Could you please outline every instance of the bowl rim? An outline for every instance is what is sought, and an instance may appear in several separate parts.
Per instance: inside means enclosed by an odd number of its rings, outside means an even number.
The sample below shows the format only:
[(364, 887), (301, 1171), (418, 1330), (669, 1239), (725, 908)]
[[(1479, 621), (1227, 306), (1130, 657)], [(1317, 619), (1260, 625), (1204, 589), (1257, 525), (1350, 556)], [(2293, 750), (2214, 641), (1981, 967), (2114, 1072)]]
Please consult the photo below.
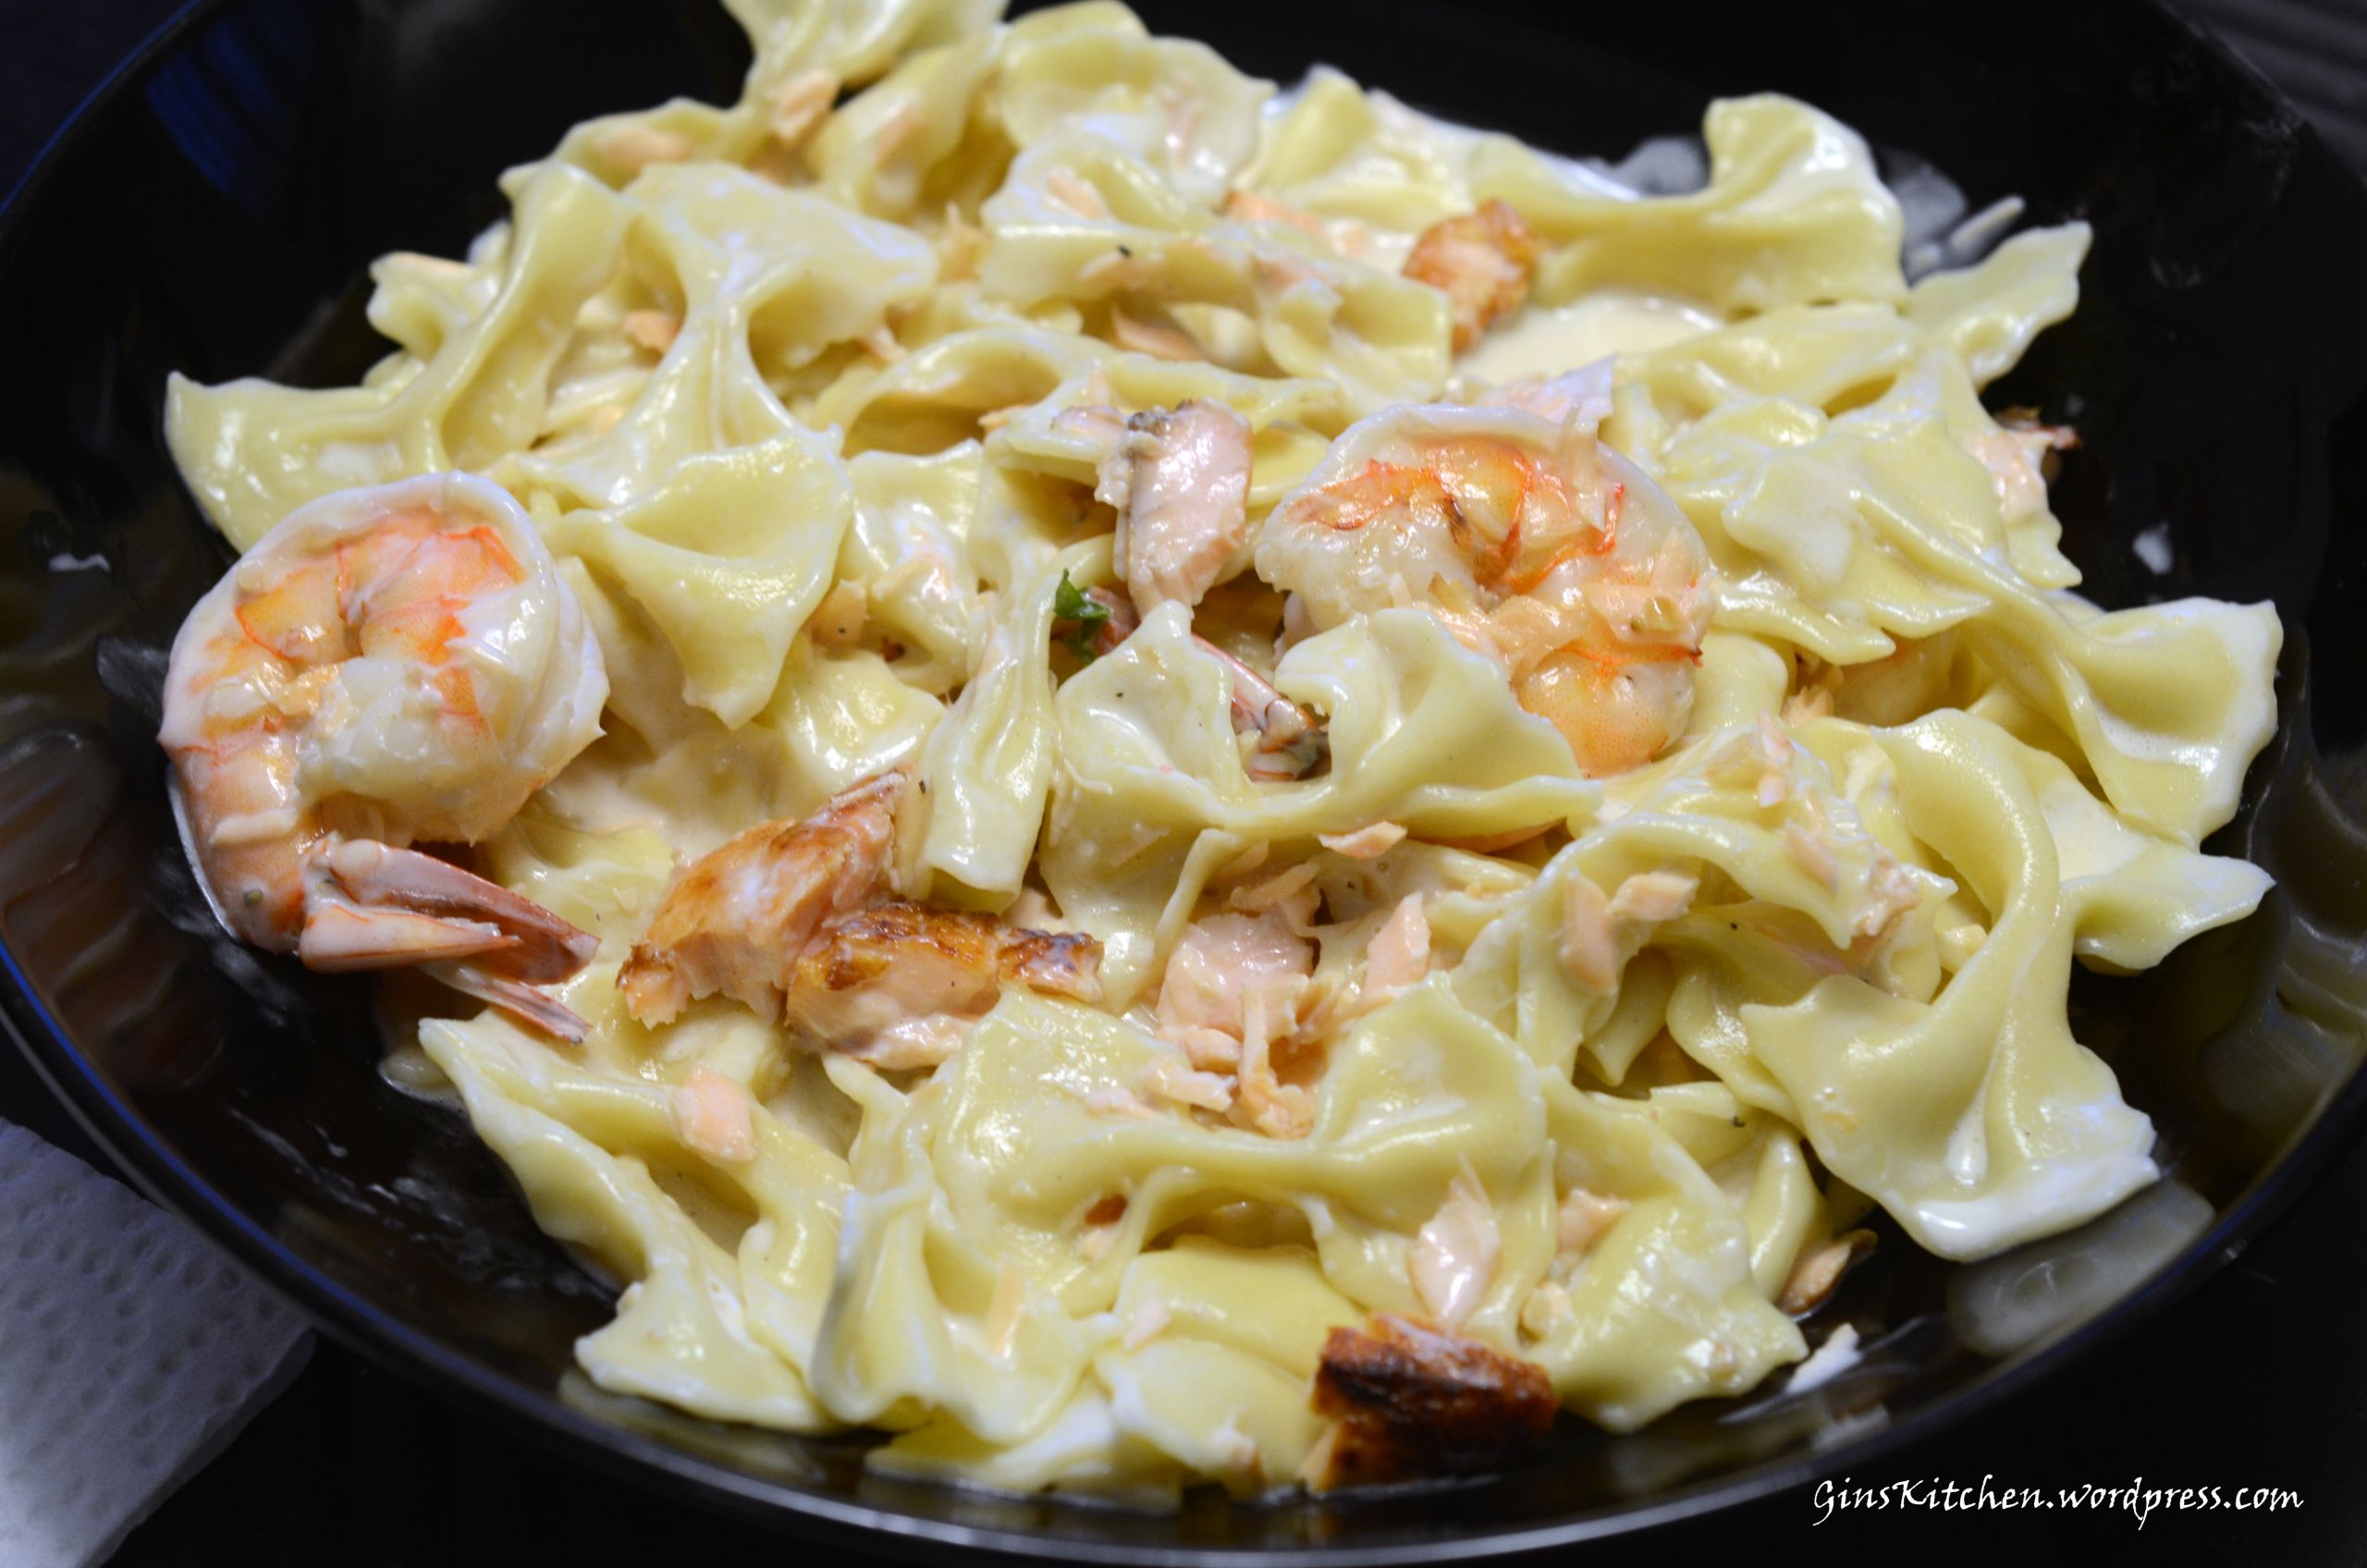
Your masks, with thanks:
[[(37, 993), (14, 952), (0, 943), (0, 1029), (114, 1166), (112, 1171), (224, 1251), (346, 1348), (435, 1397), (565, 1457), (673, 1502), (720, 1510), (752, 1525), (914, 1557), (949, 1549), (1024, 1559), (1165, 1568), (1237, 1568), (1247, 1562), (1315, 1568), (1433, 1562), (1446, 1556), (1492, 1558), (1636, 1535), (1748, 1503), (1848, 1469), (1869, 1468), (1993, 1411), (2155, 1319), (2226, 1265), (2290, 1209), (2367, 1119), (2367, 1061), (2355, 1066), (2279, 1157), (2219, 1211), (2210, 1225), (2103, 1310), (2020, 1354), (1993, 1361), (1952, 1391), (1908, 1414), (1830, 1444), (1678, 1487), (1641, 1501), (1608, 1504), (1551, 1522), (1392, 1543), (1299, 1546), (1131, 1544), (938, 1519), (825, 1494), (753, 1474), (570, 1406), (550, 1392), (477, 1363), (310, 1264), (205, 1181), (91, 1064)], [(186, 0), (80, 100), (0, 201), (0, 284), (5, 282), (50, 184), (114, 106), (208, 16), (236, 0)], [(2315, 130), (2255, 65), (2165, 0), (2128, 0), (2179, 28), (2339, 168)], [(2283, 731), (2253, 766), (2274, 760), (2293, 739)]]

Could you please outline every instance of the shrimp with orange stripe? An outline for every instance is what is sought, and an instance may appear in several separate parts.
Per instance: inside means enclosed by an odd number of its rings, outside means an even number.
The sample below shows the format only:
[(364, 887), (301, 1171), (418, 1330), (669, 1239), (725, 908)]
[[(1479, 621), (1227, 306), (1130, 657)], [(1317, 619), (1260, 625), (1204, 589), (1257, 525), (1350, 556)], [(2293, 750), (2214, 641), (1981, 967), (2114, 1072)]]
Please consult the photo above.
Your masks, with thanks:
[(1700, 537), (1673, 501), (1626, 459), (1596, 439), (1585, 421), (1550, 419), (1525, 407), (1392, 408), (1366, 419), (1341, 437), (1322, 464), (1272, 510), (1254, 553), (1259, 577), (1294, 596), (1292, 621), (1307, 632), (1328, 631), (1357, 615), (1402, 606), (1426, 609), (1463, 643), (1502, 662), (1521, 705), (1555, 725), (1587, 776), (1611, 777), (1648, 763), (1682, 732), (1690, 712), (1696, 667), (1712, 603), (1711, 565)]
[(174, 801), (202, 881), (225, 925), (240, 939), (328, 972), (412, 966), (564, 1038), (581, 1038), (583, 1022), (538, 987), (568, 978), (591, 959), (595, 939), (533, 902), (412, 845), (476, 843), (501, 829), (526, 800), (597, 736), (608, 682), (584, 613), (521, 508), (497, 485), (454, 473), (336, 493), (299, 508), (264, 536), (195, 606), (174, 642), (159, 740), (174, 762)]

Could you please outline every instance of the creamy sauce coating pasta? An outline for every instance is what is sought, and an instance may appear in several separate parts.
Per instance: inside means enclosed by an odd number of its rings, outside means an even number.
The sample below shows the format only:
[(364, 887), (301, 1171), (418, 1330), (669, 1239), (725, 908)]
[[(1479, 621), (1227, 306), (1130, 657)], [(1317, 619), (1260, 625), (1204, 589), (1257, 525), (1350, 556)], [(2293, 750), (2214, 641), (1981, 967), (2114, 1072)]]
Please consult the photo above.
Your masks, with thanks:
[[(2023, 229), (1974, 264), (1906, 280), (1899, 207), (1854, 131), (1778, 95), (1712, 104), (1700, 190), (1653, 197), (1497, 134), (1440, 124), (1327, 70), (1287, 95), (1098, 0), (1000, 21), (995, 0), (728, 0), (757, 46), (744, 97), (595, 119), (503, 180), (512, 211), (461, 259), (385, 258), (369, 314), (395, 348), (356, 387), (173, 384), (167, 435), (190, 490), (241, 550), (320, 496), (457, 470), (500, 486), (532, 521), (597, 642), (609, 686), (601, 735), (473, 851), (476, 870), (596, 937), (598, 956), (554, 993), (587, 1027), (569, 1045), (497, 1010), (420, 1023), (394, 1059), (407, 1086), (454, 1094), (548, 1230), (625, 1283), (614, 1320), (577, 1346), (593, 1381), (711, 1417), (803, 1431), (882, 1428), (874, 1466), (1008, 1489), (1078, 1488), (1159, 1505), (1208, 1480), (1239, 1495), (1377, 1476), (1401, 1453), (1391, 1391), (1442, 1354), (1530, 1420), (1545, 1394), (1570, 1416), (1626, 1432), (1690, 1400), (1742, 1393), (1809, 1354), (1798, 1322), (1864, 1249), (1870, 1211), (1943, 1258), (1972, 1259), (2080, 1224), (2155, 1180), (2152, 1129), (2066, 1021), (2071, 963), (2135, 971), (2259, 903), (2266, 876), (2201, 850), (2274, 729), (2275, 612), (2196, 599), (2108, 613), (2080, 598), (2045, 496), (2054, 431), (1993, 414), (1980, 394), (2075, 304), (2085, 226)], [(877, 896), (1073, 944), (1098, 965), (1062, 992), (1011, 980), (888, 1050), (831, 1040), (723, 994), (639, 1023), (617, 975), (687, 865), (758, 824), (795, 819), (891, 769), (907, 776)], [(1515, 1439), (1484, 1406), (1434, 1452), (1480, 1464)]]

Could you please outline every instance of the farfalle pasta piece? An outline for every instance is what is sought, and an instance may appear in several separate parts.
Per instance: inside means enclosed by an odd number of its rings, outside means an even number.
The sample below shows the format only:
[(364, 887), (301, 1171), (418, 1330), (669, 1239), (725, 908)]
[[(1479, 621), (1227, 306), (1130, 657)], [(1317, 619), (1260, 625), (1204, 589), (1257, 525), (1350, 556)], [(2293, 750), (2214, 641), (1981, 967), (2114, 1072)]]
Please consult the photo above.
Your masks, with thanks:
[[(2071, 1037), (2060, 1006), (2075, 941), (2077, 905), (2066, 909), (2061, 858), (2013, 741), (1976, 718), (1943, 713), (1874, 738), (1897, 775), (1907, 824), (1965, 878), (1992, 918), (1978, 952), (1929, 1003), (1888, 995), (1849, 975), (1827, 976), (1789, 1005), (1744, 1004), (1738, 1013), (1751, 1052), (1781, 1082), (1821, 1158), (1835, 1174), (1880, 1201), (1919, 1243), (1946, 1257), (1975, 1258), (2092, 1217), (2153, 1178), (2151, 1123), (2122, 1102), (2108, 1069)], [(2220, 919), (2244, 911), (2223, 903)]]
[(1280, 222), (1311, 229), (1342, 254), (1392, 267), (1399, 265), (1422, 229), (1476, 206), (1470, 185), (1472, 148), (1481, 138), (1417, 115), (1385, 92), (1365, 91), (1338, 71), (1320, 67), (1312, 71), (1285, 113), (1276, 122), (1241, 187), (1264, 202), (1239, 203), (1234, 212), (1245, 219)]
[(940, 696), (967, 681), (978, 661), (990, 623), (989, 608), (965, 545), (987, 483), (979, 448), (966, 444), (928, 457), (867, 452), (847, 464), (857, 502), (853, 524), (841, 545), (838, 568), (839, 592), (853, 591), (862, 608), (855, 639), (892, 645), (897, 655), (889, 661), (902, 681)]
[(840, 428), (849, 456), (875, 450), (916, 455), (933, 454), (982, 436), (988, 421), (1041, 402), (1073, 381), (1081, 381), (1109, 357), (1105, 346), (1064, 333), (1027, 325), (980, 326), (948, 335), (882, 367), (851, 373), (817, 396), (802, 415), (809, 424)]
[(2233, 815), (2244, 768), (2275, 728), (2269, 688), (2282, 633), (2273, 607), (2190, 600), (2106, 614), (2069, 594), (2040, 589), (2013, 567), (2000, 500), (1988, 471), (1932, 417), (1893, 423), (1878, 408), (1833, 419), (1797, 402), (1760, 400), (1707, 416), (1664, 454), (1662, 479), (1720, 559), (1722, 590), (1715, 623), (1789, 642), (1839, 666), (1866, 664), (1893, 653), (1898, 639), (1926, 639), (1952, 630), (1991, 674), (2072, 741), (2118, 811), (2191, 844)]
[(167, 387), (166, 436), (180, 472), (215, 525), (240, 549), (251, 545), (296, 506), (335, 490), (440, 471), (479, 469), (532, 444), (543, 423), (547, 376), (567, 343), (579, 310), (616, 267), (629, 210), (616, 195), (577, 170), (554, 165), (535, 174), (518, 191), (495, 295), (464, 333), (442, 337), (434, 358), (361, 387), (300, 390), (250, 379), (207, 388), (176, 375)]
[[(1585, 1093), (1555, 1078), (1545, 1083), (1556, 1190), (1618, 1199), (1617, 1219), (1538, 1281), (1550, 1289), (1531, 1317), (1543, 1331), (1527, 1353), (1547, 1368), (1563, 1401), (1613, 1431), (1632, 1430), (1686, 1399), (1748, 1389), (1773, 1367), (1805, 1354), (1797, 1329), (1771, 1305), (1753, 1273), (1750, 1227), (1729, 1199), (1661, 1127), (1649, 1107)], [(1625, 1281), (1652, 1281), (1639, 1290)]]
[[(1104, 981), (1117, 998), (1147, 977), (1160, 927), (1189, 904), (1210, 872), (1243, 845), (1347, 832), (1384, 819), (1434, 838), (1479, 837), (1587, 818), (1597, 797), (1554, 729), (1519, 708), (1493, 662), (1459, 645), (1425, 613), (1386, 610), (1297, 643), (1274, 668), (1274, 683), (1283, 693), (1325, 716), (1331, 765), (1320, 779), (1262, 786), (1250, 781), (1231, 717), (1231, 678), (1221, 661), (1193, 643), (1179, 606), (1154, 614), (1119, 649), (1061, 685), (1055, 702), (1061, 761), (1041, 871), (1066, 913), (1105, 944)], [(1195, 850), (1204, 840), (1233, 846), (1216, 860)]]
[(1080, 122), (1119, 136), (1185, 198), (1212, 203), (1258, 148), (1260, 112), (1273, 87), (1244, 76), (1207, 45), (1186, 40), (1152, 37), (1123, 6), (1087, 4), (1059, 7), (1024, 18), (1011, 28), (992, 92), (992, 112), (1006, 134), (1022, 149), (1032, 148)]
[(1618, 360), (1613, 413), (1601, 428), (1608, 442), (1655, 470), (1668, 462), (1671, 445), (1707, 414), (1732, 408), (1748, 420), (1760, 399), (1781, 399), (1780, 414), (1798, 404), (1818, 411), (1834, 412), (1870, 388), (1883, 391), (1912, 364), (1924, 345), (1919, 334), (1895, 310), (1869, 302), (1781, 307)]
[(1361, 1323), (1364, 1314), (1329, 1284), (1311, 1248), (1296, 1241), (1231, 1242), (1188, 1233), (1164, 1248), (1137, 1255), (1125, 1269), (1088, 1378), (1064, 1410), (1021, 1445), (998, 1452), (941, 1419), (900, 1436), (872, 1462), (889, 1473), (950, 1478), (987, 1471), (1023, 1485), (1080, 1488), (1165, 1507), (1196, 1476), (1214, 1476), (1236, 1494), (1253, 1495), (1290, 1480), (1320, 1445), (1323, 1426), (1306, 1399), (1327, 1331)]
[[(652, 169), (692, 162), (742, 164), (761, 154), (769, 135), (766, 117), (754, 104), (720, 107), (678, 97), (648, 109), (599, 116), (572, 127), (546, 161), (578, 168), (607, 185), (620, 190)], [(529, 177), (534, 165), (523, 165), (506, 176), (505, 183), (513, 187)]]
[(1975, 385), (1984, 386), (2016, 366), (2039, 333), (2070, 316), (2078, 301), (2078, 272), (2088, 252), (2091, 229), (2083, 222), (2011, 235), (1979, 264), (1958, 270), (1936, 273), (1920, 279), (1910, 291), (1903, 314), (1962, 361)]
[(2054, 840), (2064, 904), (2073, 930), (2075, 953), (2100, 970), (2126, 973), (2152, 968), (2189, 938), (2252, 913), (2271, 885), (2267, 874), (2246, 860), (2201, 853), (2167, 835), (2144, 831), (2122, 820), (2074, 777), (2067, 765), (2047, 753), (2024, 745), (2015, 755)]
[(936, 213), (967, 194), (973, 203), (991, 190), (1000, 151), (990, 141), (965, 159), (979, 98), (998, 66), (994, 36), (978, 34), (940, 44), (903, 59), (891, 73), (845, 103), (806, 146), (803, 158), (832, 202), (876, 216), (902, 220)]
[(901, 677), (896, 668), (868, 648), (826, 653), (803, 637), (792, 644), (772, 699), (750, 728), (763, 730), (802, 785), (801, 799), (818, 800), (914, 758), (945, 713), (944, 703)]
[(510, 230), (505, 224), (489, 230), (472, 247), (467, 260), (460, 261), (411, 252), (397, 252), (378, 259), (370, 267), (373, 289), (365, 312), (372, 327), (400, 348), (374, 374), (410, 374), (420, 364), (434, 358), (448, 338), (465, 332), (492, 304), (501, 286), (501, 263)]
[[(881, 1425), (913, 1424), (918, 1411), (941, 1412), (967, 1432), (999, 1447), (1019, 1442), (1058, 1415), (1085, 1374), (1092, 1338), (1022, 1264), (960, 1225), (947, 1200), (932, 1152), (953, 1109), (946, 1084), (935, 1083), (902, 1096), (860, 1064), (843, 1057), (831, 1059), (830, 1076), (865, 1109), (864, 1133), (849, 1157), (854, 1188), (842, 1209), (841, 1236), (852, 1266), (834, 1279), (810, 1374), (816, 1394), (839, 1420)], [(1008, 1001), (980, 1024), (957, 1062), (974, 1061)]]
[[(1821, 759), (1772, 719), (1763, 729), (1722, 732), (1696, 742), (1654, 770), (1657, 778), (1620, 789), (1615, 814), (1576, 836), (1474, 941), (1454, 979), (1466, 1000), (1515, 1035), (1556, 1077), (1570, 1077), (1580, 1055), (1634, 999), (1622, 983), (1625, 967), (1666, 927), (1684, 920), (1695, 906), (1755, 901), (1804, 916), (1801, 939), (1820, 961), (1838, 969), (1870, 965), (1908, 915), (1952, 885), (1907, 860), (1864, 824)], [(1638, 1029), (1658, 1029), (1650, 1013), (1618, 1030), (1620, 1055), (1633, 1057)], [(1619, 1083), (1626, 1062), (1598, 1055), (1593, 1062), (1608, 1083)]]
[(1577, 187), (1551, 165), (1508, 138), (1488, 139), (1474, 153), (1472, 193), (1506, 200), (1521, 212), (1549, 247), (1536, 281), (1539, 300), (1556, 303), (1588, 288), (1624, 283), (1669, 290), (1724, 310), (1755, 312), (1841, 300), (1896, 301), (1907, 293), (1898, 256), (1902, 220), (1897, 202), (1877, 177), (1870, 151), (1858, 134), (1797, 100), (1767, 94), (1712, 103), (1702, 125), (1710, 163), (1708, 185), (1693, 194), (1624, 200)]
[(1246, 319), (1266, 358), (1284, 374), (1322, 375), (1339, 383), (1358, 411), (1434, 394), (1444, 381), (1450, 337), (1444, 297), (1418, 283), (1340, 256), (1318, 239), (1283, 226), (1228, 223), (1167, 183), (1128, 146), (1081, 126), (1028, 149), (982, 214), (987, 236), (980, 283), (986, 293), (1024, 307), (1059, 297), (1114, 310), (1143, 300), (1171, 312), (1180, 303), (1217, 307)]
[(1066, 570), (1098, 556), (1106, 560), (1107, 545), (1080, 545), (1058, 569), (1037, 572), (1010, 594), (1005, 613), (989, 627), (978, 668), (923, 746), (917, 762), (918, 799), (908, 807), (901, 835), (908, 850), (899, 867), (900, 881), (914, 891), (931, 888), (948, 901), (1000, 908), (1018, 896), (1036, 845), (1055, 768), (1054, 691), (1049, 658), (1054, 596)]
[[(1327, 1213), (1318, 1248), (1333, 1286), (1367, 1308), (1417, 1311), (1408, 1235), (1434, 1214), (1462, 1170), (1501, 1203), (1531, 1199), (1527, 1215), (1507, 1217), (1507, 1230), (1541, 1235), (1547, 1214), (1535, 1185), (1544, 1125), (1527, 1060), (1509, 1043), (1431, 985), (1364, 1019), (1339, 1042), (1315, 1095), (1313, 1127), (1305, 1138), (1281, 1140), (1240, 1129), (1205, 1128), (1174, 1101), (1128, 1109), (1167, 1047), (1137, 1028), (1097, 1011), (1008, 992), (956, 1060), (916, 1096), (915, 1109), (941, 1105), (932, 1155), (950, 1212), (938, 1219), (1022, 1274), (1030, 1298), (1057, 1297), (1073, 1314), (1108, 1309), (1127, 1260), (1164, 1227), (1208, 1207), (1209, 1195)], [(1466, 1331), (1509, 1335), (1522, 1268), (1541, 1265), (1542, 1253), (1513, 1233)], [(1113, 1194), (1127, 1197), (1113, 1237), (1097, 1258), (1079, 1252), (1068, 1236), (1078, 1218)], [(1431, 1053), (1410, 1049), (1425, 1035), (1440, 1043)], [(1484, 1127), (1492, 1143), (1467, 1141)], [(1026, 1149), (1009, 1157), (1015, 1134)]]
[[(849, 1185), (844, 1162), (793, 1126), (750, 1102), (754, 1150), (746, 1160), (718, 1165), (683, 1144), (668, 1088), (553, 1060), (526, 1035), (489, 1015), (463, 1023), (435, 1022), (423, 1026), (420, 1044), (462, 1096), (483, 1134), (520, 1175), (541, 1223), (555, 1235), (583, 1243), (629, 1283), (615, 1321), (583, 1341), (579, 1353), (604, 1388), (664, 1400), (717, 1418), (809, 1427), (829, 1423), (802, 1375), (820, 1328), (827, 1275), (814, 1267), (834, 1245), (838, 1199)], [(720, 1243), (684, 1210), (675, 1193), (705, 1183), (715, 1190), (708, 1202), (727, 1215), (734, 1206), (763, 1222), (746, 1225), (735, 1249)], [(661, 1186), (652, 1171), (666, 1171), (676, 1185)]]
[(772, 389), (767, 376), (798, 369), (836, 345), (879, 331), (889, 313), (921, 298), (936, 281), (937, 258), (920, 237), (721, 164), (668, 165), (639, 178), (624, 194), (633, 214), (625, 247), (644, 306), (620, 315), (609, 331), (658, 356), (644, 375), (606, 375), (629, 395), (610, 398), (580, 424), (499, 465), (497, 474), (521, 494), (547, 493), (558, 507), (613, 507), (628, 502), (682, 459), (803, 434)]
[(582, 559), (595, 578), (631, 599), (669, 642), (682, 670), (681, 699), (735, 728), (752, 718), (772, 695), (791, 640), (829, 586), (840, 542), (854, 509), (847, 475), (820, 438), (801, 433), (783, 435), (763, 445), (682, 459), (644, 496), (613, 510), (568, 513), (545, 527), (555, 552)]
[(1000, 0), (727, 0), (727, 9), (746, 31), (757, 55), (749, 80), (752, 92), (803, 72), (820, 69), (845, 82), (857, 85), (883, 75), (901, 56), (974, 34), (998, 21), (1003, 9)]

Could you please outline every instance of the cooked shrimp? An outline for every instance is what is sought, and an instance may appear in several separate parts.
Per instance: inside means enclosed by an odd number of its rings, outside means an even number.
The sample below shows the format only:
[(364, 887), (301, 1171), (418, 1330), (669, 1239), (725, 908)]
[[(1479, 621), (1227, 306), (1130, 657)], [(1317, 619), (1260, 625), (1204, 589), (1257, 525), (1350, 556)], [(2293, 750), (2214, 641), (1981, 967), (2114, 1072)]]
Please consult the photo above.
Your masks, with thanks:
[(580, 607), (522, 509), (494, 484), (455, 473), (334, 494), (298, 508), (264, 536), (193, 609), (173, 645), (159, 740), (175, 763), (175, 801), (202, 879), (224, 924), (241, 939), (329, 972), (412, 965), (567, 1039), (582, 1038), (583, 1021), (533, 986), (567, 978), (591, 958), (595, 939), (522, 898), (408, 846), (417, 841), (472, 843), (491, 835), (596, 735), (607, 685), (600, 653)]
[(958, 1048), (966, 1022), (987, 1010), (1006, 982), (1090, 1001), (1098, 998), (1099, 944), (1089, 937), (1018, 929), (988, 916), (945, 911), (885, 896), (903, 774), (890, 770), (854, 785), (805, 819), (766, 824), (742, 834), (694, 864), (668, 894), (618, 975), (630, 1013), (644, 1023), (668, 1023), (692, 998), (721, 993), (791, 1027), (817, 1047), (856, 1055), (886, 1069), (933, 1065)]
[(1711, 607), (1710, 562), (1700, 539), (1679, 509), (1640, 472), (1574, 423), (1557, 425), (1520, 410), (1436, 407), (1385, 410), (1346, 432), (1314, 473), (1274, 508), (1256, 549), (1255, 569), (1268, 583), (1293, 593), (1304, 625), (1319, 632), (1366, 612), (1415, 604), (1434, 616), (1462, 642), (1504, 664), (1520, 704), (1556, 725), (1586, 774), (1605, 778), (1647, 763), (1681, 731), (1690, 709), (1695, 667)]
[(888, 900), (828, 921), (789, 970), (782, 989), (782, 1019), (807, 1039), (889, 1070), (936, 1065), (959, 1047), (967, 1022), (987, 1011), (1007, 983), (1088, 1002), (1098, 1000), (1100, 944), (1089, 936), (1021, 929), (987, 915), (937, 909), (905, 900)]
[(1249, 426), (1240, 414), (1220, 402), (1191, 398), (1171, 409), (1153, 409), (1133, 414), (1100, 464), (1096, 496), (1117, 509), (1114, 558), (1138, 611), (1146, 612), (1171, 599), (1196, 606), (1241, 554), (1246, 538), (1246, 503), (1251, 463)]
[(1517, 211), (1500, 199), (1490, 199), (1472, 213), (1441, 220), (1422, 231), (1402, 268), (1406, 277), (1441, 289), (1447, 296), (1453, 317), (1453, 349), (1458, 354), (1468, 349), (1498, 316), (1519, 308), (1526, 301), (1539, 252), (1537, 237)]
[(1379, 1315), (1366, 1330), (1334, 1327), (1321, 1353), (1311, 1401), (1314, 1411), (1339, 1423), (1309, 1459), (1306, 1478), (1317, 1489), (1493, 1470), (1549, 1436), (1559, 1404), (1545, 1369), (1468, 1338), (1393, 1315)]

